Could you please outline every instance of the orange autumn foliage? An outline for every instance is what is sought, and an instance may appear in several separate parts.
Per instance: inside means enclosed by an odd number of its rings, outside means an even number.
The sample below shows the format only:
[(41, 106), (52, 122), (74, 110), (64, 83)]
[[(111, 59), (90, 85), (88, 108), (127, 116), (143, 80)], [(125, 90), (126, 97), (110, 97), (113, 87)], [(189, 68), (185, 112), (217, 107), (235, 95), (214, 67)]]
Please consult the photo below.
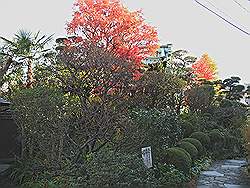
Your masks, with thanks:
[(119, 0), (75, 0), (73, 19), (67, 25), (67, 30), (68, 34), (77, 36), (77, 42), (91, 42), (111, 52), (116, 55), (132, 62), (139, 69), (142, 65), (141, 63), (143, 59), (154, 54), (158, 47), (158, 36), (155, 28), (146, 23), (141, 12), (137, 11), (132, 12), (123, 6)]
[(208, 54), (204, 54), (200, 59), (193, 64), (192, 65), (193, 72), (197, 79), (204, 79), (210, 81), (216, 79), (217, 75), (217, 67), (214, 61), (210, 58)]

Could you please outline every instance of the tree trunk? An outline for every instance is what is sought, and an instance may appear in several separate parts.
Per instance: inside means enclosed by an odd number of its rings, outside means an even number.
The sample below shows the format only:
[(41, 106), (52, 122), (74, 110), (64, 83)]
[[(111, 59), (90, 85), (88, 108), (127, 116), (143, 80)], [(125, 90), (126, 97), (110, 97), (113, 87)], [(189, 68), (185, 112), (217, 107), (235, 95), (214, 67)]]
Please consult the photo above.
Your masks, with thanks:
[(29, 59), (28, 64), (27, 79), (27, 88), (32, 88), (33, 86), (33, 81), (34, 83), (33, 76), (32, 61), (30, 60)]

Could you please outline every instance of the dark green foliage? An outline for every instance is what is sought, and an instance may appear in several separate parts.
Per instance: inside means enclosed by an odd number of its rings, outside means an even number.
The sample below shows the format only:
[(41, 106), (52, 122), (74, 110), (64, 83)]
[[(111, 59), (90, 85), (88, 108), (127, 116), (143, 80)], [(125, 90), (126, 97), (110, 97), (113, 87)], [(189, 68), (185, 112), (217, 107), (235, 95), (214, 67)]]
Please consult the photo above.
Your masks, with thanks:
[(141, 78), (137, 83), (138, 88), (135, 94), (131, 99), (132, 102), (131, 105), (134, 108), (141, 107), (139, 108), (144, 108), (149, 110), (154, 108), (161, 109), (170, 109), (179, 115), (182, 108), (184, 97), (183, 92), (186, 85), (186, 81), (179, 77), (171, 74), (169, 72), (163, 72), (154, 70), (152, 71), (146, 71)]
[(226, 99), (237, 101), (239, 101), (242, 97), (243, 99), (244, 94), (243, 90), (245, 89), (244, 85), (240, 85), (241, 78), (237, 77), (233, 77), (223, 80), (222, 84), (221, 85), (223, 89), (225, 89), (224, 93), (226, 97)]
[(157, 166), (157, 178), (159, 181), (159, 183), (157, 187), (159, 186), (173, 188), (183, 188), (190, 187), (186, 184), (194, 177), (198, 177), (202, 171), (206, 170), (211, 164), (212, 162), (211, 158), (207, 157), (206, 157), (199, 159), (195, 160), (191, 168), (191, 174), (183, 173), (183, 171), (177, 169), (174, 165), (170, 165), (166, 164), (160, 165)]
[(223, 147), (224, 138), (222, 132), (221, 134), (220, 130), (216, 129), (213, 129), (209, 134), (209, 136), (211, 141), (210, 145), (211, 143), (211, 149), (221, 149), (219, 148)]
[(205, 118), (207, 119), (205, 120), (203, 126), (202, 124), (202, 129), (200, 130), (205, 131), (209, 131), (214, 129), (218, 129), (220, 127), (217, 123), (216, 121), (210, 120), (214, 118), (213, 117), (212, 118), (210, 113), (209, 115), (211, 116)]
[(204, 119), (201, 117), (202, 116), (196, 113), (191, 113), (191, 112), (189, 113), (184, 113), (180, 115), (182, 122), (183, 120), (183, 123), (184, 135), (185, 133), (184, 137), (189, 137), (192, 133), (200, 130), (201, 129), (201, 125), (205, 124), (204, 123)]
[(37, 173), (35, 173), (34, 166), (41, 167), (38, 161), (34, 159), (34, 160), (21, 159), (14, 162), (8, 170), (7, 173), (11, 173), (9, 174), (10, 180), (11, 178), (13, 182), (19, 184), (23, 184), (28, 182), (33, 180), (36, 181), (40, 174), (39, 173), (43, 171), (41, 170)]
[(180, 141), (182, 141), (189, 142), (195, 146), (198, 151), (198, 155), (200, 156), (204, 155), (204, 148), (200, 141), (194, 138), (185, 138)]
[(162, 164), (158, 165), (157, 174), (158, 174), (157, 177), (159, 181), (159, 185), (163, 187), (169, 187), (173, 188), (185, 187), (185, 184), (190, 181), (190, 176), (186, 174), (181, 170), (177, 169), (174, 165), (169, 165), (165, 164), (161, 165)]
[(238, 138), (234, 136), (230, 135), (229, 136), (228, 134), (224, 136), (224, 148), (233, 150), (237, 145), (238, 143)]
[(99, 153), (86, 156), (85, 163), (81, 164), (74, 164), (68, 163), (55, 171), (46, 167), (42, 165), (42, 161), (37, 161), (33, 159), (28, 160), (15, 164), (12, 168), (12, 172), (11, 176), (13, 180), (18, 181), (23, 184), (25, 188), (42, 187), (40, 188), (47, 187), (51, 188), (64, 187), (151, 187), (158, 184), (158, 181), (155, 179), (153, 170), (145, 167), (141, 158), (135, 155), (130, 155), (126, 154), (116, 153), (106, 150)]
[(209, 157), (203, 157), (203, 158), (195, 160), (193, 163), (193, 165), (191, 169), (191, 172), (192, 176), (197, 177), (195, 176), (199, 176), (201, 172), (207, 170), (211, 164), (212, 163), (212, 159)]
[(23, 89), (17, 92), (11, 96), (11, 100), (13, 104), (14, 118), (16, 120), (22, 139), (22, 156), (27, 158), (40, 157), (51, 162), (58, 159), (60, 160), (63, 154), (62, 150), (64, 146), (60, 146), (60, 141), (64, 138), (65, 132), (70, 124), (69, 125), (70, 116), (69, 112), (74, 110), (70, 106), (70, 101), (66, 102), (66, 98), (62, 92), (58, 90), (50, 88), (44, 88), (40, 86), (28, 89)]
[(213, 87), (211, 85), (207, 84), (203, 84), (192, 88), (191, 89), (186, 91), (187, 103), (189, 108), (191, 112), (198, 113), (203, 112), (201, 113), (207, 112), (210, 108), (214, 99), (215, 91)]
[(177, 148), (186, 154), (189, 160), (192, 161), (192, 158), (188, 151), (187, 151), (184, 149), (180, 147), (174, 147)]
[(219, 107), (214, 110), (213, 115), (218, 124), (223, 128), (228, 129), (235, 129), (242, 128), (246, 125), (247, 117), (247, 111), (248, 113), (247, 107), (243, 104), (239, 102), (235, 101), (226, 100), (222, 100)]
[(193, 124), (191, 122), (185, 121), (184, 121), (182, 125), (182, 128), (184, 132), (183, 135), (185, 137), (189, 137), (193, 132), (197, 131), (197, 127)]
[(200, 141), (205, 148), (208, 148), (210, 143), (210, 139), (208, 135), (206, 133), (200, 132), (195, 132), (193, 133), (192, 133), (190, 137), (193, 138), (194, 138)]
[(165, 110), (163, 111), (155, 109), (148, 110), (142, 109), (135, 109), (131, 111), (130, 116), (133, 122), (133, 129), (129, 130), (128, 137), (124, 139), (124, 148), (129, 148), (125, 151), (131, 150), (136, 152), (139, 151), (142, 147), (147, 146), (151, 146), (155, 161), (161, 158), (161, 154), (166, 148), (173, 147), (182, 137), (183, 133), (179, 118), (174, 112)]
[(185, 152), (181, 150), (177, 147), (173, 147), (175, 148), (170, 148), (166, 150), (163, 157), (164, 161), (168, 164), (172, 164), (172, 165), (176, 166), (176, 168), (185, 172), (185, 173), (189, 173), (191, 167), (192, 161), (185, 153)]
[(197, 158), (198, 154), (198, 150), (197, 149), (193, 144), (189, 142), (188, 142), (183, 141), (179, 142), (177, 146), (184, 149), (185, 150), (190, 154), (192, 159), (193, 159)]
[(146, 167), (143, 163), (141, 158), (135, 155), (131, 155), (118, 153), (115, 153), (111, 151), (103, 151), (93, 155), (87, 164), (87, 176), (88, 178), (87, 183), (87, 187), (91, 186), (92, 187), (110, 187), (114, 186), (122, 187), (135, 186), (133, 187), (152, 185), (156, 180), (153, 175), (151, 170), (146, 168)]

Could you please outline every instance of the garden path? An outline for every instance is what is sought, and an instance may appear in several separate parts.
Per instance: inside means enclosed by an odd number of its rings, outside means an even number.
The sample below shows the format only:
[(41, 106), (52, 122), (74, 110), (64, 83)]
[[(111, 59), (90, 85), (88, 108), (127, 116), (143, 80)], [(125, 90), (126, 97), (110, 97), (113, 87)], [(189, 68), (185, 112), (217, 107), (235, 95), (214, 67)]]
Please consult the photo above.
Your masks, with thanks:
[(244, 166), (247, 164), (246, 160), (240, 159), (238, 160), (227, 160), (215, 162), (208, 170), (203, 172), (200, 176), (198, 182), (197, 188), (250, 188), (250, 178), (246, 176), (245, 170)]

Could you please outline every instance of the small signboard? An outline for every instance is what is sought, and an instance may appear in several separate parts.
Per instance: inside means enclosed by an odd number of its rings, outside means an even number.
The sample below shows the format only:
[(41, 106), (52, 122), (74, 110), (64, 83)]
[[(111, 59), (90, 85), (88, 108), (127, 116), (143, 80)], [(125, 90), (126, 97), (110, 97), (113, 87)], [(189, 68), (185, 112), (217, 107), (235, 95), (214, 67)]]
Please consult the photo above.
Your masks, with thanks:
[(147, 167), (148, 168), (149, 168), (153, 167), (152, 160), (152, 158), (151, 147), (144, 147), (146, 148), (142, 148), (142, 156), (144, 163)]

